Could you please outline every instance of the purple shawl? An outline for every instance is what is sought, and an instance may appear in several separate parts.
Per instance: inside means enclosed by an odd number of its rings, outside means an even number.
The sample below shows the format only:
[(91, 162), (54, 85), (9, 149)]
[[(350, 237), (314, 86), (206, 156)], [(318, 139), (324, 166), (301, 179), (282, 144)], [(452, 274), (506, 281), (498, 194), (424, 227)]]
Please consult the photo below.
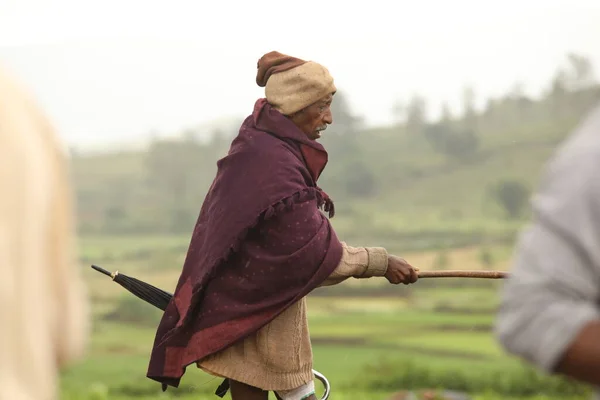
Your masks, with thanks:
[(264, 98), (256, 102), (253, 113), (243, 123), (226, 156), (217, 162), (218, 172), (203, 203), (176, 289), (158, 327), (146, 377), (162, 383), (165, 390), (168, 384), (177, 388), (187, 366), (223, 349), (255, 332), (321, 284), (335, 269), (342, 257), (342, 247), (327, 218), (318, 209), (322, 207), (333, 218), (333, 203), (316, 183), (327, 162), (327, 153), (319, 143), (309, 140), (292, 122), (270, 106)]

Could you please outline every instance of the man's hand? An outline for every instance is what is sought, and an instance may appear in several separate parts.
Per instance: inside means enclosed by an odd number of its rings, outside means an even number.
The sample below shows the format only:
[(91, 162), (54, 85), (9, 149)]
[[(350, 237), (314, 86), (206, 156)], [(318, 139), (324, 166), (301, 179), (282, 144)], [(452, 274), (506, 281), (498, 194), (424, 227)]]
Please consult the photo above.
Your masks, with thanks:
[(397, 284), (402, 283), (406, 285), (414, 283), (418, 280), (418, 273), (417, 275), (418, 268), (413, 267), (407, 262), (403, 259), (397, 256), (389, 255), (388, 258), (388, 266), (385, 276), (388, 281), (393, 284)]

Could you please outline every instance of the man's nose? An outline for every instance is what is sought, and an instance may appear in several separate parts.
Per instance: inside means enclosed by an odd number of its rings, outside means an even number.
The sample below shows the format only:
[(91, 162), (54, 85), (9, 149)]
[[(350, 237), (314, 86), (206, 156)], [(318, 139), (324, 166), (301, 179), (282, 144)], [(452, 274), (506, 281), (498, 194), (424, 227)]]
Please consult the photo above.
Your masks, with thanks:
[(332, 114), (330, 110), (329, 110), (324, 114), (323, 118), (323, 122), (327, 124), (332, 124), (333, 122), (333, 118)]

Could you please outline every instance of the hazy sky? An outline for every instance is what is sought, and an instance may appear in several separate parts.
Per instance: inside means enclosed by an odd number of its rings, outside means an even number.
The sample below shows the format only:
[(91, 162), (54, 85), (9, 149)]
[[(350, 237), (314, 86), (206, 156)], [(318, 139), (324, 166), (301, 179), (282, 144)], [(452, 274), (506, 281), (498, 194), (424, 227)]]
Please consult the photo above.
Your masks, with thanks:
[(29, 86), (55, 122), (64, 138), (71, 143), (88, 145), (135, 140), (152, 130), (170, 133), (225, 117), (242, 117), (250, 113), (254, 101), (264, 93), (255, 83), (256, 62), (263, 53), (274, 50), (322, 63), (330, 69), (339, 89), (347, 93), (353, 110), (362, 115), (372, 124), (388, 123), (391, 108), (395, 98), (406, 99), (415, 91), (425, 96), (436, 111), (443, 100), (458, 108), (461, 91), (465, 85), (473, 85), (479, 99), (505, 92), (519, 80), (531, 94), (539, 94), (569, 50), (591, 57), (600, 72), (600, 0), (534, 0), (474, 1), (462, 0), (360, 1), (353, 4), (338, 0), (278, 1), (166, 1), (0, 0), (0, 62), (7, 66)]

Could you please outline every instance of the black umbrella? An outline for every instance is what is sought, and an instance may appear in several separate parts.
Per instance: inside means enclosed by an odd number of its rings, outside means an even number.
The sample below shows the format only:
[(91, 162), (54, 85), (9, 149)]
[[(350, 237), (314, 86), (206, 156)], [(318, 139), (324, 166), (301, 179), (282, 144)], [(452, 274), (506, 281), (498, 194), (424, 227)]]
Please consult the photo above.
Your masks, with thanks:
[[(139, 298), (147, 302), (164, 311), (172, 298), (172, 294), (138, 279), (122, 274), (117, 271), (112, 273), (96, 265), (91, 265), (93, 269), (112, 278), (112, 280), (120, 285)], [(330, 391), (330, 385), (326, 377), (314, 369), (313, 372), (314, 376), (322, 382), (325, 388), (325, 392), (321, 400), (328, 400)], [(230, 385), (229, 380), (225, 379), (218, 387), (214, 394), (222, 398), (228, 392)]]
[(147, 302), (164, 311), (165, 311), (172, 297), (172, 294), (135, 278), (122, 274), (117, 271), (113, 273), (95, 265), (90, 266), (95, 270), (105, 275), (109, 276), (117, 283), (139, 298)]

